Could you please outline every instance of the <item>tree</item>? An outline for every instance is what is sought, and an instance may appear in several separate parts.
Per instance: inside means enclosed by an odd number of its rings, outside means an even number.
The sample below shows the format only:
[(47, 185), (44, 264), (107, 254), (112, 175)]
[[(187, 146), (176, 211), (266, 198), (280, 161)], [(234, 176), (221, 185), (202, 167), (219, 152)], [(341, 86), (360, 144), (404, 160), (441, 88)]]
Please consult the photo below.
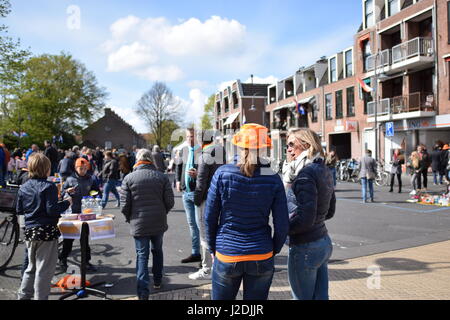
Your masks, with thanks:
[[(11, 119), (12, 106), (10, 100), (14, 91), (20, 83), (25, 69), (25, 63), (31, 54), (28, 50), (24, 50), (20, 48), (20, 40), (15, 40), (8, 36), (8, 27), (2, 23), (0, 26), (0, 122), (3, 123)], [(0, 18), (4, 18), (11, 12), (11, 6), (9, 0), (0, 0)], [(0, 134), (5, 132), (1, 128), (5, 126), (0, 126)]]
[(214, 125), (213, 123), (214, 121), (214, 110), (215, 100), (215, 96), (214, 94), (209, 97), (209, 98), (207, 103), (205, 104), (204, 109), (204, 114), (201, 119), (201, 123), (203, 131), (204, 130), (209, 129), (213, 129)]
[(164, 136), (169, 135), (169, 140), (172, 131), (176, 129), (173, 125), (178, 123), (180, 118), (180, 103), (175, 98), (170, 90), (164, 82), (155, 82), (151, 89), (143, 95), (137, 103), (136, 113), (143, 118), (149, 128), (151, 136), (153, 137), (155, 144), (162, 146)]
[(9, 101), (9, 116), (4, 126), (7, 132), (12, 132), (17, 130), (24, 131), (29, 135), (28, 140), (38, 143), (57, 135), (69, 134), (74, 135), (79, 133), (81, 129), (91, 123), (99, 114), (104, 107), (107, 94), (104, 88), (99, 87), (95, 76), (92, 72), (88, 71), (83, 64), (73, 59), (71, 55), (63, 53), (59, 55), (43, 55), (29, 59), (25, 64), (25, 69), (20, 84), (11, 91), (11, 97)]

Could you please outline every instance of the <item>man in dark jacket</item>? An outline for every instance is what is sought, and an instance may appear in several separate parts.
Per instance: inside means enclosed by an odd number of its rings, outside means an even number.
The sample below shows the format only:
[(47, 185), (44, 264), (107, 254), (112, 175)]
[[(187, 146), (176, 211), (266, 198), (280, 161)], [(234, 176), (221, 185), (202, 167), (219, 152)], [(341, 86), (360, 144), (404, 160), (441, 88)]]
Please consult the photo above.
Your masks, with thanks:
[(216, 171), (221, 165), (225, 164), (225, 151), (222, 146), (213, 144), (214, 134), (208, 130), (201, 132), (201, 137), (198, 138), (202, 143), (202, 153), (199, 158), (198, 171), (196, 182), (196, 187), (194, 193), (194, 202), (198, 212), (201, 251), (202, 261), (202, 265), (201, 269), (194, 273), (189, 275), (190, 280), (207, 280), (211, 279), (212, 260), (209, 252), (209, 248), (205, 231), (204, 222), (204, 212), (208, 191), (213, 177)]
[(196, 145), (196, 141), (194, 129), (186, 129), (186, 137), (187, 145), (180, 152), (179, 162), (176, 167), (176, 181), (177, 191), (179, 192), (183, 191), (183, 202), (186, 213), (188, 223), (190, 230), (192, 245), (192, 252), (190, 256), (180, 261), (183, 263), (201, 262), (200, 245), (200, 238), (198, 226), (196, 221), (198, 221), (198, 210), (194, 203), (194, 193), (196, 186), (198, 159), (201, 153), (201, 146)]
[(163, 235), (168, 230), (167, 219), (167, 215), (174, 205), (174, 194), (170, 183), (168, 177), (158, 171), (152, 163), (152, 155), (150, 151), (146, 149), (141, 149), (138, 153), (136, 158), (137, 162), (134, 167), (134, 171), (126, 176), (123, 181), (121, 189), (122, 212), (126, 220), (131, 226), (131, 234), (135, 240), (137, 256), (137, 291), (139, 300), (148, 300), (149, 294), (149, 279), (148, 264), (150, 248), (150, 242), (153, 256), (153, 266), (152, 270), (155, 290), (161, 287), (163, 272)]
[(3, 169), (7, 167), (4, 164), (6, 160), (5, 152), (3, 148), (3, 147), (0, 146), (0, 186), (4, 187), (6, 185), (5, 178), (5, 170)]
[(117, 199), (117, 203), (116, 207), (120, 207), (120, 196), (117, 191), (116, 187), (120, 178), (119, 165), (116, 159), (115, 160), (111, 151), (107, 151), (105, 155), (105, 161), (103, 169), (100, 175), (102, 179), (105, 184), (104, 185), (102, 203), (103, 208), (105, 208), (109, 198), (109, 193), (112, 192)]
[(53, 176), (57, 171), (58, 163), (58, 153), (56, 149), (51, 145), (49, 141), (44, 141), (45, 148), (44, 155), (50, 160), (51, 164), (51, 174), (49, 175)]
[(417, 178), (418, 188), (418, 189), (422, 189), (422, 177), (423, 179), (423, 185), (424, 189), (427, 189), (428, 175), (428, 168), (430, 167), (431, 161), (430, 157), (426, 149), (425, 145), (422, 144), (418, 146), (417, 150), (419, 154), (419, 170)]
[(163, 173), (165, 172), (166, 168), (164, 161), (164, 159), (159, 146), (155, 145), (153, 148), (152, 156), (153, 160), (153, 164), (154, 164), (157, 170)]
[(57, 172), (58, 172), (62, 180), (64, 183), (66, 179), (72, 175), (75, 170), (75, 160), (73, 160), (73, 153), (68, 151), (65, 156), (59, 163), (57, 168)]
[[(433, 150), (430, 154), (432, 170), (433, 173), (434, 185), (437, 185), (438, 183), (442, 185), (443, 183), (443, 176), (444, 178), (443, 170), (443, 153), (442, 146), (436, 143)], [(439, 183), (438, 180), (438, 175), (439, 177)]]

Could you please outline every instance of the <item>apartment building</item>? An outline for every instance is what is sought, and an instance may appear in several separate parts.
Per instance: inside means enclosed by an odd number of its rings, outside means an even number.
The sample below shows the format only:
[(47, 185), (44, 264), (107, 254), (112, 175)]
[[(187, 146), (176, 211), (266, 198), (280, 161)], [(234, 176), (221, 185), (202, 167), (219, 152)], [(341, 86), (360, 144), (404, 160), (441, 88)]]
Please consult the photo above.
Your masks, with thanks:
[[(363, 25), (357, 36), (357, 54), (356, 71), (364, 81), (374, 88), (376, 99), (366, 95), (364, 101), (367, 120), (371, 125), (364, 129), (362, 138), (365, 145), (374, 150), (376, 149), (375, 141), (379, 142), (378, 152), (380, 158), (387, 162), (391, 160), (393, 149), (400, 148), (408, 154), (414, 150), (419, 143), (424, 143), (430, 150), (437, 140), (450, 141), (450, 101), (449, 88), (450, 46), (449, 29), (450, 5), (448, 0), (363, 0)], [(394, 134), (386, 135), (386, 128), (394, 125)]]
[[(419, 143), (424, 143), (430, 150), (437, 140), (450, 141), (450, 0), (362, 0), (362, 25), (355, 35), (353, 44), (331, 56), (322, 58), (312, 65), (301, 68), (278, 82), (267, 86), (267, 92), (258, 96), (258, 123), (266, 125), (270, 130), (273, 143), (272, 158), (284, 161), (286, 154), (286, 136), (290, 128), (309, 127), (321, 136), (323, 145), (328, 150), (335, 149), (341, 159), (361, 157), (367, 149), (371, 149), (377, 158), (389, 164), (393, 149), (400, 148), (409, 155)], [(229, 90), (217, 95), (217, 106), (224, 107), (224, 97), (238, 91), (240, 85), (238, 81)], [(230, 122), (232, 111), (225, 114), (218, 114), (216, 127), (222, 131), (224, 122)], [(265, 103), (265, 112), (259, 109)], [(373, 92), (363, 90), (367, 86)], [(240, 127), (232, 123), (231, 128)]]
[(266, 116), (265, 108), (267, 96), (267, 90), (268, 84), (259, 84), (243, 83), (238, 79), (229, 86), (216, 94), (215, 105), (215, 129), (221, 133), (221, 142), (225, 147), (228, 155), (233, 155), (231, 141), (233, 134), (238, 131), (243, 124), (248, 123), (256, 123), (268, 126), (269, 115)]

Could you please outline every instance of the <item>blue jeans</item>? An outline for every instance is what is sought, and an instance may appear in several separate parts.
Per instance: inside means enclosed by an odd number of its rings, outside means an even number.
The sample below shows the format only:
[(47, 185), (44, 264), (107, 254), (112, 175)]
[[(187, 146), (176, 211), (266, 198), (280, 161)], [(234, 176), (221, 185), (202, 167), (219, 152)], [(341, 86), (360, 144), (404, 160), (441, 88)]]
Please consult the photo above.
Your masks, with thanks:
[(237, 294), (239, 290), (242, 280), (243, 282), (243, 300), (267, 300), (272, 282), (274, 271), (274, 257), (263, 261), (253, 261), (233, 263), (225, 263), (216, 258), (214, 260), (212, 275), (212, 300), (235, 300)]
[(5, 175), (1, 167), (0, 168), (0, 186), (4, 187), (6, 186)]
[(148, 266), (150, 249), (150, 242), (151, 244), (151, 250), (153, 258), (152, 271), (154, 284), (161, 284), (163, 273), (163, 234), (160, 235), (147, 237), (134, 237), (137, 257), (136, 264), (137, 288), (138, 297), (149, 297), (149, 270)]
[(288, 265), (288, 274), (292, 295), (295, 300), (329, 300), (328, 289), (329, 285), (328, 272), (328, 262), (331, 256), (333, 248), (331, 240), (328, 235), (317, 241), (303, 244), (295, 245), (289, 248)]
[(439, 184), (442, 184), (443, 182), (444, 175), (440, 174), (442, 173), (438, 171), (433, 171), (434, 184), (438, 184), (438, 175), (439, 177)]
[[(361, 178), (362, 191), (362, 195), (363, 201), (367, 201), (368, 195), (370, 196), (370, 199), (373, 200), (374, 198), (374, 193), (373, 184), (374, 180), (365, 178)], [(369, 192), (369, 194), (367, 193)]]
[(198, 226), (199, 223), (198, 210), (194, 203), (194, 192), (183, 192), (183, 202), (186, 214), (187, 220), (190, 230), (192, 245), (192, 255), (196, 255), (196, 256), (200, 255), (200, 234)]
[(109, 193), (112, 192), (116, 198), (119, 204), (120, 204), (120, 197), (118, 192), (116, 188), (118, 182), (116, 180), (111, 179), (105, 183), (103, 192), (102, 205), (104, 209), (109, 199)]

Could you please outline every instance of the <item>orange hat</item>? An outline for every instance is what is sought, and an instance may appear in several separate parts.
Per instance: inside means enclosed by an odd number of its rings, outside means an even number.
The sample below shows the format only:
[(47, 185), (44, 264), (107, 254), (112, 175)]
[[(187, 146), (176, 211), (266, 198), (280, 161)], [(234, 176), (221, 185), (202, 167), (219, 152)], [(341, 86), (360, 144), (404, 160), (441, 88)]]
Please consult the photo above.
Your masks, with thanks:
[(449, 150), (450, 148), (448, 144), (446, 144), (445, 146), (444, 144), (443, 150)]
[(232, 143), (240, 148), (251, 149), (259, 149), (269, 147), (269, 149), (272, 145), (272, 141), (268, 135), (268, 129), (262, 125), (256, 124), (245, 124), (237, 134), (233, 136)]
[(82, 158), (78, 158), (75, 163), (75, 167), (79, 167), (84, 166), (90, 167), (90, 164), (86, 159)]

